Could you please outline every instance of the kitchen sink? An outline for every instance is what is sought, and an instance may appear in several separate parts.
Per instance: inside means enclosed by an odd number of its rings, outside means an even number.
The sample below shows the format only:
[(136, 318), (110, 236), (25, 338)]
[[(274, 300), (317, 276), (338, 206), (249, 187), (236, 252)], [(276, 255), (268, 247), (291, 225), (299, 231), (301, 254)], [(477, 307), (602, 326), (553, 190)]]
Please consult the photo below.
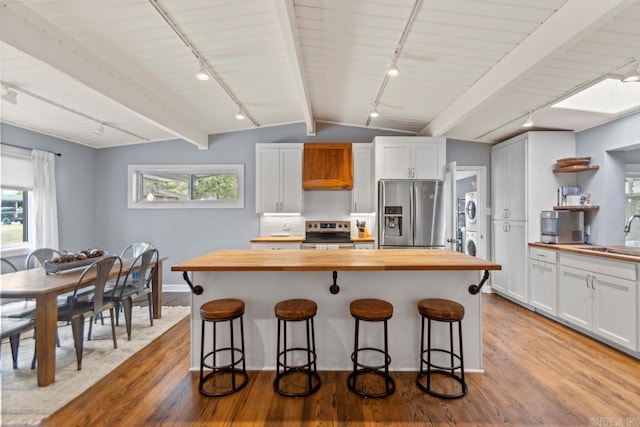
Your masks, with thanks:
[(615, 246), (611, 247), (600, 246), (596, 247), (582, 247), (581, 249), (589, 251), (614, 254), (640, 257), (640, 248), (622, 247)]

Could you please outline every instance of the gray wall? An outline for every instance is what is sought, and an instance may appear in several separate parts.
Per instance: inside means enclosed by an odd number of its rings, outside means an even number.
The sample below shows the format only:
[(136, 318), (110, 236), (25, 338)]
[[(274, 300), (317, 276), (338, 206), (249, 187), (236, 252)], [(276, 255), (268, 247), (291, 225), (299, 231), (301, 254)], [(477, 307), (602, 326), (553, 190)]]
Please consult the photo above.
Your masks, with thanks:
[[(248, 248), (250, 239), (259, 234), (259, 215), (255, 213), (255, 143), (270, 143), (319, 141), (330, 142), (371, 142), (377, 135), (403, 135), (403, 133), (318, 123), (316, 137), (307, 137), (304, 123), (255, 129), (209, 136), (209, 150), (202, 150), (182, 140), (165, 141), (96, 150), (85, 146), (7, 125), (2, 125), (2, 141), (21, 146), (62, 152), (63, 156), (56, 159), (56, 171), (60, 233), (60, 249), (74, 251), (95, 245), (117, 254), (132, 241), (146, 240), (155, 244), (163, 257), (168, 257), (163, 274), (165, 284), (183, 284), (181, 275), (170, 271), (170, 266), (214, 250), (224, 248)], [(127, 165), (132, 164), (175, 164), (240, 163), (245, 164), (245, 209), (127, 209)], [(447, 140), (447, 162), (456, 160), (459, 165), (474, 166), (490, 166), (490, 145), (456, 140)]]
[(640, 145), (640, 114), (635, 114), (576, 134), (576, 156), (590, 156), (592, 164), (599, 165), (600, 169), (593, 172), (585, 172), (578, 174), (577, 183), (585, 193), (590, 191), (593, 203), (599, 205), (600, 209), (596, 212), (589, 212), (586, 221), (591, 224), (591, 237), (590, 242), (599, 244), (614, 245), (624, 245), (625, 202), (624, 197), (624, 183), (625, 169), (624, 148)]

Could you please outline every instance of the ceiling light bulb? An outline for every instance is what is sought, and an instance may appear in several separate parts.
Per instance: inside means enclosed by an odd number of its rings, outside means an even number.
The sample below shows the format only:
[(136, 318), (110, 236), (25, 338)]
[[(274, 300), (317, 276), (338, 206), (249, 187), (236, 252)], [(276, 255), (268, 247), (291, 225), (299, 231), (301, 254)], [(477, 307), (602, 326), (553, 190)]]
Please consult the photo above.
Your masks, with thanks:
[(379, 113), (378, 113), (376, 108), (373, 108), (370, 113), (369, 116), (372, 118), (377, 118), (379, 115)]
[(200, 68), (195, 74), (197, 79), (202, 81), (206, 81), (210, 79), (210, 76), (208, 72), (206, 71), (203, 63), (200, 64)]
[(9, 87), (10, 86), (3, 85), (3, 90), (2, 99), (12, 104), (17, 105), (17, 97), (18, 93), (14, 90)]
[(240, 107), (239, 106), (238, 111), (235, 115), (235, 117), (237, 120), (241, 120), (245, 119), (245, 116), (242, 111)]
[(95, 134), (99, 136), (101, 136), (104, 134), (104, 130), (105, 130), (104, 126), (102, 122), (100, 122), (98, 126), (94, 131), (94, 135)]
[(529, 114), (527, 118), (523, 124), (522, 123), (522, 127), (528, 128), (533, 126), (534, 124), (531, 114)]
[(629, 82), (639, 82), (640, 80), (640, 63), (636, 63), (636, 64), (635, 68), (631, 71), (625, 74), (621, 80), (621, 81), (626, 83)]
[(386, 73), (387, 73), (388, 76), (393, 77), (397, 76), (399, 74), (399, 70), (397, 66), (395, 60), (388, 68)]

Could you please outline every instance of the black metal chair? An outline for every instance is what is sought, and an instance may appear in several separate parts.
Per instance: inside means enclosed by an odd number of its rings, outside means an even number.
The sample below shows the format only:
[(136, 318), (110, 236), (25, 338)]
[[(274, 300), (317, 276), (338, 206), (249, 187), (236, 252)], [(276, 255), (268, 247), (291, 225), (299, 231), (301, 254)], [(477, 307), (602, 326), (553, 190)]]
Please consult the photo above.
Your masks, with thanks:
[[(87, 266), (79, 278), (73, 293), (73, 296), (68, 303), (58, 307), (58, 321), (67, 321), (71, 323), (78, 366), (79, 371), (82, 367), (82, 362), (84, 339), (84, 322), (85, 318), (89, 317), (91, 328), (93, 319), (97, 315), (109, 309), (111, 322), (114, 348), (117, 348), (117, 341), (115, 327), (114, 307), (112, 302), (104, 298), (104, 289), (108, 279), (115, 264), (118, 263), (117, 277), (118, 279), (122, 271), (122, 260), (117, 256), (107, 256), (98, 260)], [(83, 286), (90, 282), (94, 284), (94, 297), (91, 301), (78, 299), (76, 296)], [(90, 272), (95, 272), (95, 278), (87, 277)], [(89, 339), (91, 339), (91, 329), (89, 335)]]
[(109, 286), (105, 292), (105, 299), (112, 302), (116, 310), (116, 325), (119, 325), (119, 310), (121, 305), (124, 309), (125, 321), (127, 332), (128, 340), (131, 340), (132, 318), (132, 310), (133, 302), (138, 298), (146, 296), (148, 305), (150, 325), (153, 326), (152, 288), (151, 282), (158, 264), (159, 256), (158, 250), (153, 248), (148, 248), (135, 258), (132, 262), (123, 280), (119, 280), (113, 287)]
[[(20, 337), (21, 333), (36, 329), (35, 328), (35, 319), (27, 318), (22, 319), (18, 318), (8, 318), (4, 317), (0, 319), (1, 339), (3, 340), (9, 337), (13, 363), (13, 369), (17, 369), (18, 365), (18, 353)], [(32, 370), (35, 366), (35, 348), (34, 350), (34, 358), (32, 362)]]

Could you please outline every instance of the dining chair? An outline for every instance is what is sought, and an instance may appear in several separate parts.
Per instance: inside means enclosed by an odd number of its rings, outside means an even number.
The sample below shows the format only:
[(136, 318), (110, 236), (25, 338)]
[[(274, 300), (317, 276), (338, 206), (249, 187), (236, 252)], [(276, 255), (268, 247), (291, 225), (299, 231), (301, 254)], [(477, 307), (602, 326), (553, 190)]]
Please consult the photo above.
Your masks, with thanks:
[[(73, 297), (69, 299), (69, 302), (58, 307), (58, 321), (67, 321), (71, 323), (76, 353), (78, 370), (82, 370), (82, 362), (84, 339), (84, 321), (88, 316), (91, 327), (94, 316), (109, 310), (110, 314), (112, 333), (114, 348), (117, 348), (117, 341), (115, 328), (114, 309), (113, 303), (108, 299), (104, 299), (104, 293), (105, 285), (116, 262), (118, 266), (116, 281), (122, 272), (122, 261), (120, 257), (116, 256), (105, 256), (86, 267), (79, 278), (73, 293)], [(79, 299), (76, 297), (78, 293), (87, 282), (86, 276), (91, 272), (95, 272), (95, 279), (91, 279), (94, 286), (94, 296), (91, 300)], [(89, 339), (91, 339), (91, 329), (89, 330)]]
[(58, 257), (63, 255), (62, 253), (54, 249), (50, 248), (37, 248), (39, 249), (32, 250), (27, 256), (25, 260), (25, 269), (30, 269), (40, 267), (44, 267), (44, 261), (53, 259), (54, 257)]
[[(20, 335), (25, 332), (35, 329), (35, 319), (31, 318), (14, 318), (2, 317), (0, 320), (1, 339), (4, 340), (8, 337), (10, 341), (10, 345), (13, 362), (13, 369), (17, 369), (18, 365), (18, 352), (20, 339)], [(34, 350), (34, 357), (32, 361), (32, 370), (35, 366), (35, 348)]]
[(136, 242), (132, 243), (125, 248), (122, 252), (120, 256), (123, 259), (128, 257), (135, 258), (139, 256), (144, 252), (149, 249), (154, 249), (154, 245), (148, 242), (144, 241), (139, 241), (141, 242)]
[(133, 303), (136, 299), (146, 295), (149, 313), (150, 325), (153, 326), (152, 290), (151, 282), (157, 268), (159, 257), (159, 253), (157, 249), (152, 248), (148, 248), (134, 259), (131, 263), (125, 275), (124, 280), (118, 282), (115, 287), (105, 293), (105, 298), (113, 302), (116, 310), (116, 324), (118, 324), (118, 316), (119, 306), (123, 307), (128, 340), (131, 340), (132, 318), (132, 309)]

